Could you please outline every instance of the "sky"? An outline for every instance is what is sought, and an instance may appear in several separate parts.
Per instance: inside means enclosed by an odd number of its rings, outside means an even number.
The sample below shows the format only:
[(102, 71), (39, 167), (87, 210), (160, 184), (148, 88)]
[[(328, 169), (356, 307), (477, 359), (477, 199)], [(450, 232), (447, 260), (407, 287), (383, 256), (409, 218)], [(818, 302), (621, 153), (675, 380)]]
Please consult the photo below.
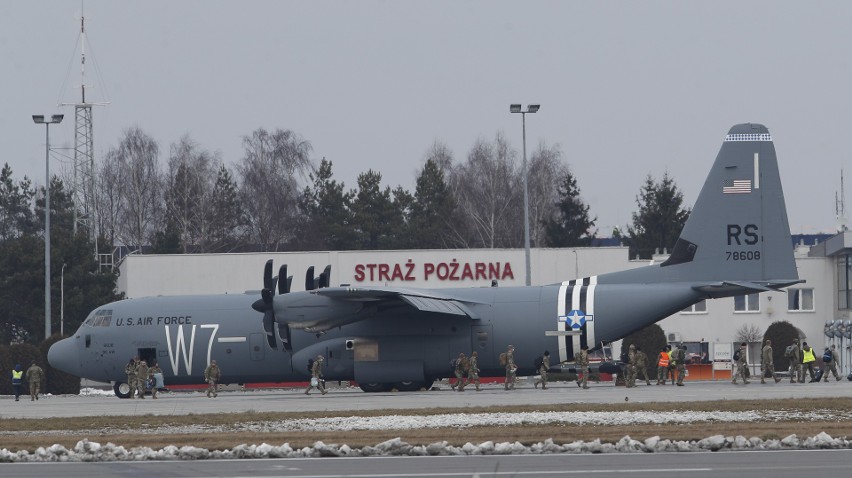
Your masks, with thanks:
[[(765, 124), (774, 136), (792, 233), (836, 231), (835, 200), (848, 153), (844, 142), (852, 121), (852, 29), (852, 2), (737, 1), (699, 2), (647, 1), (282, 1), (157, 0), (125, 2), (94, 0), (0, 2), (0, 98), (0, 163), (9, 163), (17, 180), (27, 176), (44, 185), (44, 127), (33, 125), (31, 115), (65, 113), (65, 122), (50, 128), (53, 147), (73, 147), (73, 108), (57, 104), (80, 102), (79, 17), (85, 11), (87, 40), (87, 101), (110, 103), (93, 109), (95, 161), (117, 144), (126, 128), (138, 126), (160, 144), (162, 168), (167, 164), (169, 145), (187, 135), (232, 166), (243, 156), (242, 137), (259, 128), (290, 129), (312, 143), (315, 163), (324, 157), (333, 162), (334, 178), (354, 189), (358, 174), (371, 169), (382, 172), (384, 185), (414, 190), (416, 177), (433, 142), (445, 143), (461, 163), (478, 139), (490, 140), (503, 133), (520, 155), (522, 139), (521, 117), (509, 112), (509, 103), (541, 104), (540, 112), (526, 117), (528, 154), (542, 143), (560, 146), (602, 235), (629, 222), (646, 175), (659, 179), (668, 172), (691, 207), (730, 126), (750, 122)], [(56, 155), (50, 171), (68, 169), (68, 161)]]

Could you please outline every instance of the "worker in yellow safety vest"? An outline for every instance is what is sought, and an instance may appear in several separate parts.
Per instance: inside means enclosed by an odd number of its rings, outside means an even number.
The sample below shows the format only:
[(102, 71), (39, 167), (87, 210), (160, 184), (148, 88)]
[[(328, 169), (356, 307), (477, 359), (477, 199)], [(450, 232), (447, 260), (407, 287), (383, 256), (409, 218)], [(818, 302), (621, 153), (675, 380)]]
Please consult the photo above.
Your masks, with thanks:
[(19, 401), (19, 398), (21, 393), (21, 389), (23, 374), (22, 366), (18, 363), (11, 372), (12, 384), (15, 396), (15, 401)]
[(802, 379), (803, 381), (806, 372), (810, 374), (811, 379), (810, 382), (815, 382), (815, 372), (813, 367), (816, 359), (813, 349), (806, 342), (802, 342), (802, 362), (803, 366)]

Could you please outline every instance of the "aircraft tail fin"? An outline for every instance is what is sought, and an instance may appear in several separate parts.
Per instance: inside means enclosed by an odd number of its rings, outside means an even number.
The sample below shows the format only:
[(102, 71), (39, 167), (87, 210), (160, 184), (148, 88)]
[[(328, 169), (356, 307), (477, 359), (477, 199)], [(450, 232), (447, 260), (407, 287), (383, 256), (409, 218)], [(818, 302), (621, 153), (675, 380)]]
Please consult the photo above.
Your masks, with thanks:
[(799, 282), (775, 150), (769, 130), (765, 126), (757, 124), (740, 124), (731, 128), (725, 139), (685, 226), (669, 258), (651, 275), (643, 268), (626, 271), (627, 277), (600, 278), (602, 283), (612, 279), (652, 280), (693, 282), (707, 281), (708, 287), (717, 282), (731, 286), (746, 283), (770, 287)]

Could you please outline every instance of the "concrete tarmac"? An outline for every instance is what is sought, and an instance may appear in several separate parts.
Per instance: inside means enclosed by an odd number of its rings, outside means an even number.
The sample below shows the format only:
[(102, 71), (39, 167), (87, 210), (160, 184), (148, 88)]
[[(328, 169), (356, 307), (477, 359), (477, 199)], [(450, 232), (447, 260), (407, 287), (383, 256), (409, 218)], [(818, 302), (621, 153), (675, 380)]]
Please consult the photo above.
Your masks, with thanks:
[(513, 391), (504, 391), (502, 384), (488, 384), (479, 393), (470, 388), (461, 393), (452, 391), (446, 383), (436, 382), (436, 390), (413, 392), (366, 393), (355, 387), (339, 387), (329, 382), (329, 393), (323, 396), (314, 390), (310, 396), (305, 396), (302, 389), (252, 389), (245, 391), (222, 391), (217, 398), (206, 398), (204, 392), (179, 392), (161, 393), (158, 399), (120, 399), (111, 394), (47, 396), (33, 402), (25, 395), (16, 403), (11, 395), (0, 398), (0, 418), (34, 418), (131, 415), (177, 415), (232, 412), (292, 412), (418, 409), (440, 407), (463, 407), (545, 405), (559, 403), (608, 403), (685, 402), (717, 400), (776, 399), (794, 398), (847, 397), (852, 395), (852, 383), (845, 380), (838, 382), (832, 380), (827, 383), (790, 384), (788, 380), (761, 385), (758, 380), (746, 385), (732, 385), (730, 381), (704, 382), (688, 382), (682, 387), (669, 385), (661, 386), (642, 384), (630, 389), (610, 383), (591, 384), (588, 390), (579, 389), (574, 382), (551, 383), (547, 390), (534, 389), (531, 381), (522, 380)]
[(61, 476), (69, 478), (147, 476), (218, 477), (248, 477), (257, 478), (285, 476), (295, 478), (381, 477), (386, 478), (479, 477), (629, 476), (639, 478), (677, 477), (712, 478), (735, 476), (739, 478), (791, 478), (827, 476), (834, 477), (848, 476), (852, 450), (789, 450), (771, 451), (646, 454), (452, 456), (418, 457), (332, 458), (237, 460), (213, 460), (169, 462), (32, 463), (0, 465), (0, 476), (30, 477)]

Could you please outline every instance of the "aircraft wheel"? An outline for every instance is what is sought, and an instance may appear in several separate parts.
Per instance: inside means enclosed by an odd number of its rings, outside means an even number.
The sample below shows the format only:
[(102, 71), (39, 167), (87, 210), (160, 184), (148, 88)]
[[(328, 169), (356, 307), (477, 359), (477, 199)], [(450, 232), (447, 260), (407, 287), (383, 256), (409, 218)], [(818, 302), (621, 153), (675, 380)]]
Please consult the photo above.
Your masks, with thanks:
[(365, 392), (369, 393), (386, 392), (392, 389), (393, 384), (379, 383), (359, 383), (359, 387)]
[(115, 395), (119, 398), (125, 399), (130, 398), (130, 386), (125, 382), (116, 382), (113, 387)]
[(395, 387), (398, 391), (405, 392), (418, 391), (424, 386), (424, 382), (410, 381), (405, 381), (403, 382), (399, 382), (394, 384), (394, 389)]

